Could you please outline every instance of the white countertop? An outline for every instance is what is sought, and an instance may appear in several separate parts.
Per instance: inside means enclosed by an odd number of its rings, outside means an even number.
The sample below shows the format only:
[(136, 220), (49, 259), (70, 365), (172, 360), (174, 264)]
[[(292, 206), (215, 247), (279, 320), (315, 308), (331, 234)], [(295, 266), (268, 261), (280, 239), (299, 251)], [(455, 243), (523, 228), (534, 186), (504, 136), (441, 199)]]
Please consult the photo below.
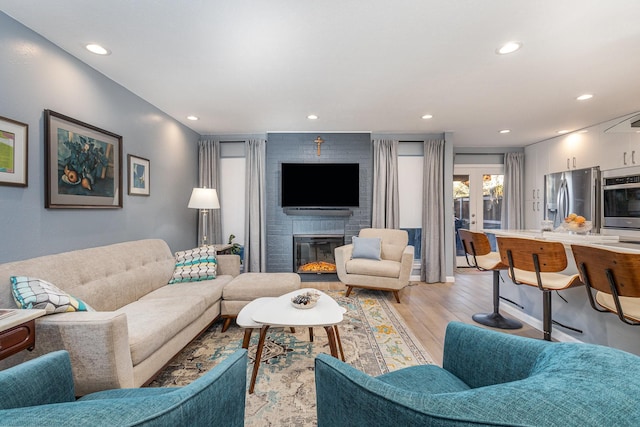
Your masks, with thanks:
[(491, 233), (499, 236), (518, 237), (532, 238), (545, 240), (558, 241), (567, 244), (576, 243), (585, 244), (600, 243), (604, 244), (617, 243), (619, 240), (619, 236), (596, 234), (587, 234), (583, 235), (577, 234), (572, 234), (568, 232), (560, 232), (548, 231), (542, 232), (538, 230), (514, 230), (492, 229), (486, 229), (482, 231), (486, 233)]

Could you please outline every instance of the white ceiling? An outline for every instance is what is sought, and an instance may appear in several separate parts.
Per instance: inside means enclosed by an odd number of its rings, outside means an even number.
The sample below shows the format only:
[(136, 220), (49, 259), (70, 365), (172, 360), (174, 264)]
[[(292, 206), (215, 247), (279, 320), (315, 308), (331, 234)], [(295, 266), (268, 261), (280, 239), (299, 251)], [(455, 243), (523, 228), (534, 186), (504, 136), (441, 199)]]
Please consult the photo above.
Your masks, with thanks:
[[(182, 0), (0, 0), (0, 9), (86, 63), (201, 134), (214, 134), (295, 131), (303, 132), (364, 131), (399, 133), (454, 132), (455, 146), (522, 146), (552, 137), (561, 129), (575, 130), (640, 110), (640, 0)], [(522, 50), (502, 57), (494, 52), (502, 43), (512, 40), (523, 42)], [(101, 43), (113, 53), (103, 58), (83, 49), (88, 42)], [(592, 100), (579, 102), (574, 99), (585, 92), (595, 94)], [(196, 123), (185, 119), (191, 114), (201, 117)], [(311, 122), (305, 116), (316, 113), (320, 119)], [(420, 119), (426, 112), (434, 115), (433, 120)], [(510, 134), (498, 134), (500, 129), (512, 129)]]

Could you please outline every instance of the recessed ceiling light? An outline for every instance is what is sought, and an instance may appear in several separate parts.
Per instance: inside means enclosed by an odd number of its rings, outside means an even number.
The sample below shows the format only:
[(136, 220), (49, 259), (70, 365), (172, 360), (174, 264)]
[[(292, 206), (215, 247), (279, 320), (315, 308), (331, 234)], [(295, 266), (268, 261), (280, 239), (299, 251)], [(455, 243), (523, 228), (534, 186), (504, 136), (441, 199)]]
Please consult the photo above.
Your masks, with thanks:
[(499, 133), (504, 134), (506, 134), (512, 132), (508, 129), (502, 129), (504, 130), (500, 130)]
[(427, 120), (425, 119), (429, 119), (433, 118), (433, 115), (430, 114), (426, 114), (421, 117), (421, 118)]
[(512, 41), (507, 43), (506, 43), (496, 50), (496, 53), (501, 55), (506, 54), (512, 53), (518, 50), (522, 47), (522, 43), (520, 42)]
[(556, 133), (561, 134), (566, 134), (570, 132), (569, 130), (560, 130)]
[(311, 114), (306, 117), (310, 120), (317, 120), (318, 118), (318, 116), (314, 114)]
[(199, 117), (193, 115), (189, 115), (188, 117), (187, 115), (187, 119), (192, 121), (196, 121), (199, 120)]
[(111, 52), (107, 49), (100, 45), (98, 44), (92, 43), (85, 45), (86, 49), (95, 54), (102, 55), (109, 55)]
[(580, 101), (585, 100), (587, 100), (593, 98), (593, 94), (585, 94), (578, 96), (576, 99)]

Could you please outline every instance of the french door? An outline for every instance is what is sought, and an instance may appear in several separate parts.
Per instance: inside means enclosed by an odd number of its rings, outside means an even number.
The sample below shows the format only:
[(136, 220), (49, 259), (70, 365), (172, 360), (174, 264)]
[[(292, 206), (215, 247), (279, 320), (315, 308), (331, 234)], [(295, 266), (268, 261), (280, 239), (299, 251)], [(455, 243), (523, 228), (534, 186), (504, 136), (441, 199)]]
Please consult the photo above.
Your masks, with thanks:
[[(458, 268), (467, 266), (463, 248), (457, 232), (461, 228), (480, 232), (484, 230), (501, 228), (501, 216), (503, 193), (503, 165), (455, 165), (454, 169), (453, 186), (453, 197), (455, 221), (456, 257)], [(495, 250), (495, 241), (490, 237), (493, 249)]]

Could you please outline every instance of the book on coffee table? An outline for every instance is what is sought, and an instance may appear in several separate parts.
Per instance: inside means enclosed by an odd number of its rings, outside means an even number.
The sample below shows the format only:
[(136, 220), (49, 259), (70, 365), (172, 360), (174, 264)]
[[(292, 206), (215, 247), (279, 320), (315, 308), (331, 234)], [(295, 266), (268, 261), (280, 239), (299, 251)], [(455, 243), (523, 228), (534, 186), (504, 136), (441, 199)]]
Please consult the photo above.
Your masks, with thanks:
[(10, 316), (14, 314), (19, 310), (17, 309), (0, 309), (0, 319)]

